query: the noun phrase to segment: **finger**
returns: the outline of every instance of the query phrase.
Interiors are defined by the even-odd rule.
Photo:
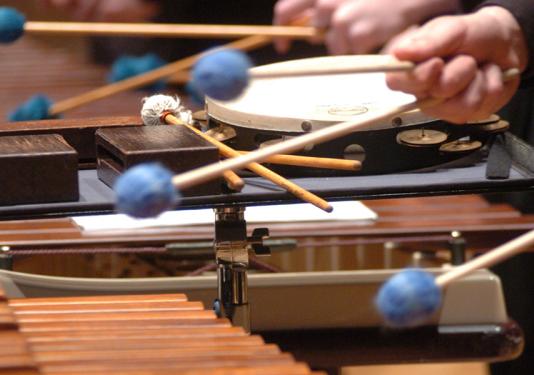
[[[467,88],[475,77],[478,71],[477,61],[473,57],[465,55],[460,55],[455,57],[446,64],[440,77],[436,83],[430,90],[430,95],[436,98],[441,98],[448,99],[458,94]]]
[[[86,0],[82,1],[78,1],[76,8],[73,13],[73,18],[80,21],[91,21],[95,19],[97,13],[97,9],[99,5],[99,0]]]
[[[320,28],[327,28],[331,23],[331,19],[336,9],[343,3],[348,0],[317,0],[315,7],[315,13],[313,19],[313,26]]]
[[[128,0],[121,3],[109,1],[101,2],[97,10],[96,19],[105,22],[141,22],[149,20],[157,15],[160,9],[159,3],[155,2],[147,2],[140,0]]]
[[[335,31],[333,30],[329,30],[326,35],[325,42],[328,52],[333,55],[343,55],[348,53],[348,43],[346,38],[344,34],[339,32],[339,30]]]
[[[499,109],[504,103],[500,104],[503,100],[504,88],[504,84],[502,78],[502,70],[495,64],[486,64],[481,70],[485,81],[486,91],[483,102],[479,110],[475,115],[475,119],[481,119],[486,118]]]
[[[161,7],[159,3],[155,2],[143,2],[143,6],[141,7],[140,8],[139,13],[137,17],[139,19],[143,19],[147,20],[155,18],[160,12],[161,11]]]
[[[385,23],[384,18],[387,14],[386,7],[382,4],[375,5],[371,2],[356,0],[358,1],[347,1],[340,5],[333,15],[339,19],[342,27],[346,25],[346,37],[348,44],[348,52],[357,54],[372,53],[382,46],[388,39],[397,34],[405,27],[405,24],[390,20]]]
[[[480,110],[486,95],[486,84],[484,74],[480,69],[471,82],[463,92],[445,102],[443,108],[449,114],[448,117],[453,122],[458,124],[481,119],[476,117]]]
[[[51,8],[55,6],[53,1],[51,0],[40,0],[38,4],[40,9],[45,8]]]
[[[487,92],[485,100],[476,116],[476,119],[486,118],[500,109],[511,99],[519,86],[519,77],[503,83],[502,70],[496,64],[487,64],[482,70],[485,76],[486,84],[486,90]]]
[[[289,23],[315,4],[315,0],[280,0],[275,4],[274,11],[273,25],[287,25]],[[290,47],[290,40],[286,38],[276,38],[274,41],[274,46],[278,53],[287,53]]]
[[[397,44],[392,47],[392,51],[395,56],[402,60],[419,61],[423,61],[435,56],[445,57],[454,54],[459,50],[467,34],[467,25],[461,16],[453,17],[441,17],[429,22],[415,31],[409,37],[401,39]]]
[[[393,54],[393,50],[394,46],[400,43],[402,39],[407,38],[409,38],[412,34],[416,32],[418,28],[416,25],[412,25],[397,35],[390,38],[380,51],[380,54]]]
[[[408,72],[404,72],[388,73],[386,76],[386,82],[389,88],[401,91],[421,97],[426,97],[429,92],[439,79],[445,64],[441,58],[434,58],[419,64],[412,70]]]
[[[77,2],[73,0],[49,0],[46,2],[55,7],[63,9],[66,9],[72,6]]]
[[[325,40],[329,53],[339,55],[349,53],[350,49],[349,40],[349,29],[353,20],[353,14],[350,8],[342,6],[333,13],[330,26]]]
[[[355,54],[362,54],[371,53],[382,45],[383,41],[377,32],[377,25],[372,22],[366,21],[362,21],[351,24],[349,28],[348,35],[349,52]]]
[[[454,123],[461,124],[473,120],[477,120],[476,116],[479,112],[482,103],[486,94],[486,89],[485,78],[483,72],[479,70],[466,88],[465,90],[433,107],[428,109],[426,112],[431,115],[448,121]]]
[[[315,0],[279,0],[275,5],[274,10],[274,14],[273,23],[276,25],[287,25],[296,18],[302,13],[306,10],[313,7],[315,3]]]

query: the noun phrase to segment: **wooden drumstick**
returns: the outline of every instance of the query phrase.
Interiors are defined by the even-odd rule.
[[[399,60],[392,56],[382,55],[358,55],[358,59],[345,62],[344,63],[338,62],[334,65],[324,64],[312,67],[297,65],[290,67],[283,67],[271,66],[256,68],[249,70],[249,79],[268,79],[305,76],[324,75],[353,74],[380,72],[407,71],[412,70],[415,66],[413,62]],[[189,74],[182,72],[179,76],[173,77],[173,83],[182,83],[187,82],[189,78]]]
[[[271,156],[264,160],[265,162],[273,164],[287,165],[314,168],[330,169],[339,170],[356,171],[361,169],[361,162],[357,160],[352,160],[332,158],[316,157],[293,155],[285,155],[279,154]],[[249,151],[239,151],[240,154],[244,155],[249,153]]]
[[[424,109],[439,104],[443,99],[428,99],[415,101],[388,109],[384,109],[365,114],[356,120],[344,122],[293,138],[249,153],[238,157],[225,160],[219,163],[206,166],[173,177],[173,184],[182,189],[207,181],[218,176],[226,169],[238,169],[252,162],[262,161],[271,156],[279,154],[290,153],[301,149],[310,144],[319,144],[334,139],[338,138],[358,130],[371,128],[378,123],[388,121],[392,118],[404,112],[419,109]],[[519,69],[510,69],[503,73],[503,80],[506,81],[516,77],[520,74]]]
[[[309,67],[305,65],[295,65],[288,67],[267,66],[249,70],[249,76],[253,79],[264,79],[319,75],[353,74],[362,73],[381,72],[404,71],[412,70],[416,65],[409,61],[401,61],[390,55],[358,55],[358,59],[354,60],[337,62],[335,65],[329,64],[320,64],[317,66]]]
[[[267,168],[255,162],[252,162],[241,165],[244,167],[276,184],[302,200],[310,203],[327,212],[331,212],[333,209],[331,205],[321,198],[279,175]],[[169,124],[186,126],[189,129],[197,134],[204,139],[217,147],[222,155],[229,158],[241,157],[240,153],[223,143],[207,135],[194,127],[187,124],[169,112],[162,115],[160,119]],[[224,162],[224,161],[220,162],[221,166]]]

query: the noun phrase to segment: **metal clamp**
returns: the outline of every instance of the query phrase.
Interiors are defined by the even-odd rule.
[[[270,249],[263,242],[269,235],[269,231],[265,228],[257,228],[252,232],[252,236],[247,237],[246,222],[244,218],[244,207],[234,206],[215,208],[215,233],[214,248],[217,267],[218,285],[218,299],[213,306],[218,314],[231,320],[234,324],[242,326],[245,330],[250,331],[250,313],[248,301],[248,289],[247,272],[249,261],[249,250],[253,251],[258,255],[270,255]]]

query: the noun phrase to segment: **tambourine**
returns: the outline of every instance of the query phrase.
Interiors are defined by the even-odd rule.
[[[367,73],[290,77],[254,80],[244,94],[236,100],[228,102],[217,101],[210,98],[206,98],[206,108],[211,135],[218,137],[238,150],[250,150],[338,123],[352,120],[377,110],[400,105],[413,101],[413,96],[390,90],[385,84],[385,73]],[[463,157],[480,149],[490,141],[494,134],[506,130],[509,125],[495,116],[481,122],[459,125],[451,124],[429,116],[419,111],[410,111],[371,127],[323,144],[311,145],[300,151],[300,155],[362,160],[362,170],[353,173],[364,174],[377,174],[416,170],[440,165]],[[386,56],[331,56],[289,61],[257,67],[253,70],[267,72],[290,68],[297,65],[313,67],[357,64],[362,59],[375,59],[379,64]],[[276,169],[295,175],[336,175],[347,172],[276,166]]]

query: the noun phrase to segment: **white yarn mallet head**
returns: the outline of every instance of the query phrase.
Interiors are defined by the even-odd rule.
[[[162,117],[165,114],[171,114],[175,116],[188,125],[192,122],[192,115],[191,111],[182,106],[179,96],[174,97],[162,94],[158,94],[143,99],[143,104],[141,112],[141,116],[144,124],[149,126],[162,125],[166,125]]]

